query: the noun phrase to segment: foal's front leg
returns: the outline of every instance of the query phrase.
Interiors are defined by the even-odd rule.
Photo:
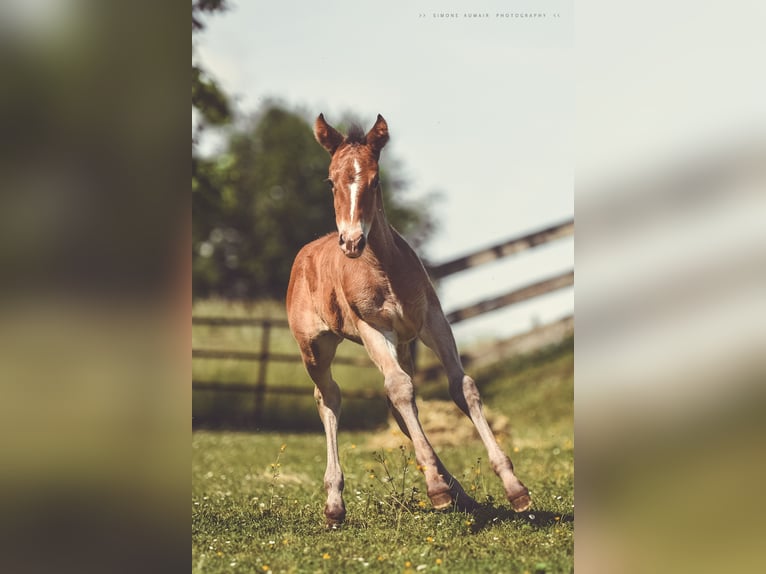
[[[324,427],[326,436],[327,463],[324,479],[324,484],[327,495],[324,511],[327,526],[332,527],[340,524],[345,520],[346,510],[342,494],[344,487],[344,478],[339,459],[337,440],[338,424],[341,405],[341,396],[339,387],[332,377],[330,366],[339,342],[337,338],[331,335],[325,335],[309,340],[300,346],[305,366],[315,385],[314,393],[319,415]]]
[[[317,384],[314,393],[319,413],[325,429],[326,436],[327,464],[324,479],[324,485],[327,495],[324,511],[327,526],[332,527],[345,521],[346,511],[345,505],[342,495],[344,487],[344,478],[339,459],[337,440],[338,423],[340,412],[340,391],[338,385],[328,376],[325,384]]]
[[[438,509],[449,508],[454,502],[461,510],[472,510],[476,505],[474,500],[466,494],[462,487],[449,473],[434,451],[423,430],[419,420],[411,377],[400,364],[397,351],[397,341],[395,332],[382,332],[366,324],[359,324],[359,331],[364,344],[370,356],[384,375],[386,392],[395,419],[404,433],[412,440],[417,462],[423,471],[427,488],[427,494],[433,506]]]

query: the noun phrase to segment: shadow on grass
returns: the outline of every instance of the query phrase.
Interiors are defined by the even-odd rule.
[[[542,510],[532,510],[518,513],[506,507],[498,507],[485,504],[473,512],[474,521],[471,527],[471,532],[475,534],[499,524],[509,522],[525,522],[537,528],[547,527],[563,523],[574,523],[574,514],[553,512]]]

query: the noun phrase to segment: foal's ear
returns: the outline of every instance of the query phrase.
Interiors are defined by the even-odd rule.
[[[366,136],[366,142],[372,149],[376,156],[379,156],[380,152],[389,140],[388,126],[384,118],[378,113],[377,120]]]
[[[322,113],[320,113],[315,122],[314,129],[314,134],[317,141],[332,155],[333,155],[344,139],[342,135],[335,129],[327,123]]]

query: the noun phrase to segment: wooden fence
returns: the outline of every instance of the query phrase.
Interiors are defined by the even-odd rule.
[[[288,329],[288,322],[283,319],[216,317],[194,316],[191,325],[208,326],[222,328],[252,326],[261,328],[260,346],[257,351],[192,348],[192,359],[229,359],[259,362],[256,383],[246,383],[192,380],[192,390],[226,392],[253,393],[255,399],[253,417],[256,422],[262,419],[266,392],[277,394],[300,395],[307,396],[307,385],[284,385],[267,387],[267,371],[269,362],[297,363],[302,360],[298,353],[275,353],[270,350],[272,329]],[[512,238],[498,244],[428,268],[432,279],[439,279],[572,235],[574,231],[574,222],[570,220],[521,236]],[[447,319],[453,324],[573,285],[575,272],[571,270],[492,298],[486,299],[447,313]],[[515,348],[532,348],[560,338],[562,332],[573,329],[572,316],[536,328],[527,333],[500,342],[493,347],[495,354],[471,355],[461,355],[466,366],[475,362],[482,362],[482,355],[492,356],[498,359],[505,353],[511,352]],[[346,398],[376,399],[384,397],[382,390],[343,391]],[[366,367],[374,367],[367,357],[349,357],[337,356],[333,363]],[[421,381],[438,375],[439,369],[430,368],[417,373],[416,378]]]
[[[267,389],[267,370],[269,362],[295,363],[303,361],[298,353],[291,354],[270,352],[270,347],[272,328],[289,329],[287,320],[254,318],[198,317],[192,317],[192,324],[219,327],[233,327],[252,326],[261,328],[260,349],[256,352],[237,350],[203,349],[192,348],[192,359],[231,359],[258,362],[258,371],[255,383],[209,381],[192,380],[192,389],[225,392],[253,393],[255,401],[253,420],[258,421],[262,419]],[[305,385],[289,385],[271,386],[267,391],[276,394],[289,394],[306,396],[311,389]],[[333,363],[368,367],[372,366],[369,359],[337,356]],[[347,391],[343,394],[350,398],[378,398],[382,393],[361,391]]]
[[[515,254],[574,234],[574,220],[567,221],[524,235],[512,238],[500,243],[448,261],[429,267],[429,273],[433,279],[439,279],[467,269],[491,262],[497,259]]]

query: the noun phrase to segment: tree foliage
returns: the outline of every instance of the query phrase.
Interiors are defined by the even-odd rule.
[[[209,76],[196,59],[196,54],[193,50],[191,77],[191,88],[193,119],[196,123],[192,143],[193,154],[200,134],[206,125],[220,126],[229,122],[233,116],[228,99],[223,91],[214,80]],[[225,0],[195,0],[192,4],[192,36],[202,31],[205,27],[202,15],[225,11],[227,7]]]

